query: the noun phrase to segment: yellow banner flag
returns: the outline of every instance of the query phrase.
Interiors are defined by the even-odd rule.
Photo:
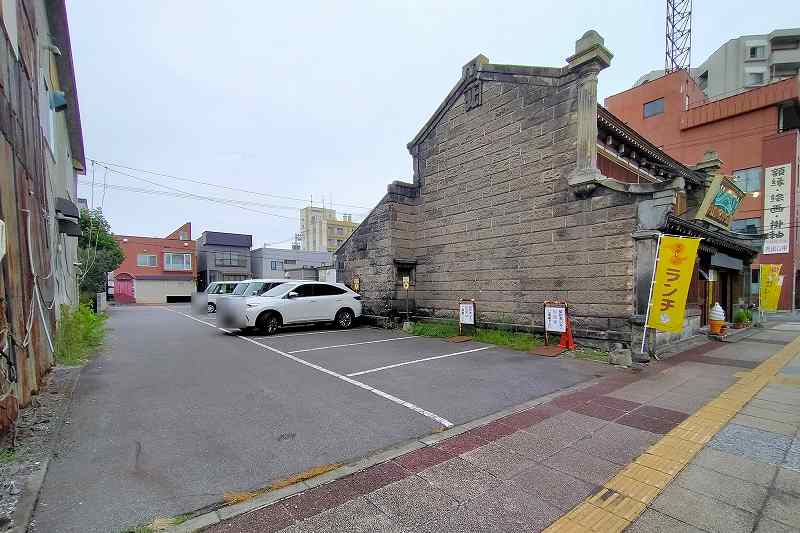
[[[759,289],[759,308],[763,311],[776,311],[779,302],[782,286],[783,276],[780,275],[782,264],[760,264]]]
[[[694,270],[698,247],[701,239],[697,238],[688,238],[662,235],[660,241],[653,286],[652,285],[647,327],[663,331],[679,332],[683,330],[686,301]]]

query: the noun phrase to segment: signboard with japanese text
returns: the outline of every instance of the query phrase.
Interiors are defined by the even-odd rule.
[[[791,177],[791,168],[789,164],[765,168],[764,221],[764,231],[766,235],[762,254],[776,254],[789,252],[790,233],[789,229],[790,223],[791,199],[790,189]]]
[[[459,320],[460,324],[473,325],[475,324],[475,306],[474,302],[468,301],[462,301],[459,305]]]
[[[566,314],[566,309],[564,305],[556,306],[545,304],[545,327],[547,331],[565,333],[567,321]]]
[[[712,181],[706,193],[703,201],[697,212],[696,218],[707,221],[713,224],[729,229],[735,212],[744,197],[745,193],[734,184],[728,177],[721,175],[716,175]]]
[[[662,235],[660,238],[657,259],[651,292],[646,327],[662,331],[679,332],[683,331],[686,301],[694,270],[698,247],[701,239]]]
[[[759,309],[762,311],[776,311],[780,297],[783,278],[780,274],[782,266],[781,264],[760,264],[759,287]]]

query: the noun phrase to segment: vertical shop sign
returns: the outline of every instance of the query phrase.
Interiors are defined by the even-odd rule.
[[[764,226],[764,232],[766,236],[763,249],[763,254],[777,254],[789,252],[791,199],[790,189],[791,177],[791,168],[789,164],[765,168]]]

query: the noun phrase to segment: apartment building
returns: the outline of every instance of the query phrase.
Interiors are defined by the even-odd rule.
[[[755,87],[790,77],[797,76],[800,71],[800,28],[776,29],[768,34],[749,35],[741,36],[727,41],[698,66],[691,69],[691,74],[707,98],[712,99],[733,95]],[[654,70],[638,79],[635,86],[655,80],[664,75],[664,70]]]
[[[125,257],[121,265],[113,272],[114,286],[114,300],[120,303],[165,303],[189,301],[192,293],[196,290],[196,244],[191,235],[191,223],[187,222],[165,237],[153,237],[122,235],[113,236],[122,249]]]
[[[301,249],[305,251],[322,252],[322,251],[333,252],[352,234],[357,224],[352,221],[352,215],[343,213],[342,218],[338,218],[335,210],[321,207],[307,207],[300,210]]]

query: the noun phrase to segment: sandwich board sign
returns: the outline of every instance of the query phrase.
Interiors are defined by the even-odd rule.
[[[462,325],[475,325],[475,305],[474,301],[461,301],[459,304],[459,323]]]

